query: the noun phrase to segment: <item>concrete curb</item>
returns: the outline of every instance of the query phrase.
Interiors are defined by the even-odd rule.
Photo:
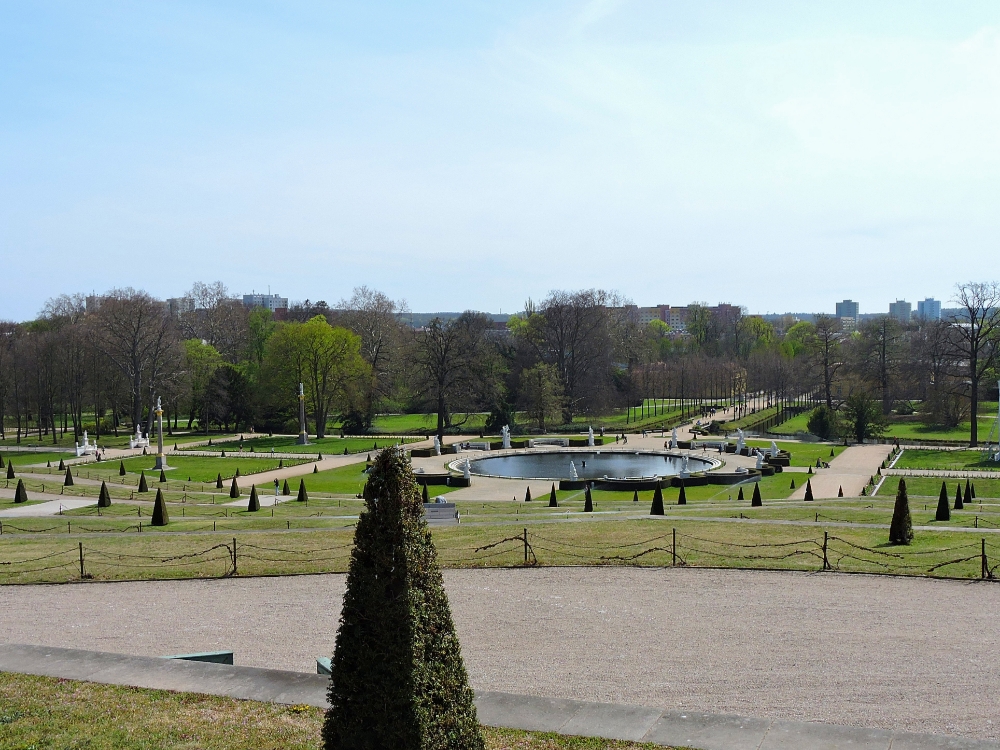
[[[1000,743],[942,735],[930,735],[833,725],[669,710],[653,707],[595,703],[494,692],[476,692],[478,719],[485,725],[517,729],[655,743],[705,750],[972,750],[1000,750]],[[18,644],[0,644],[0,671],[165,690],[202,693],[240,699],[326,707],[328,676],[277,670]]]

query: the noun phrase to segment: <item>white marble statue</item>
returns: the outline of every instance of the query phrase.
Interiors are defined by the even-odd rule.
[[[689,465],[689,459],[688,455],[684,455],[680,475],[682,478],[686,478],[690,476]]]
[[[570,480],[575,481],[579,479],[578,474],[574,463],[571,459],[570,464]]]
[[[675,426],[672,431],[671,438],[670,447],[672,450],[676,450],[678,446],[677,430]]]
[[[594,432],[592,427],[588,427],[588,447],[595,447]]]
[[[149,442],[148,437],[143,437],[141,429],[141,425],[136,425],[136,433],[134,437],[130,438],[129,443],[131,449],[145,447],[149,447]]]
[[[88,432],[84,429],[83,436],[83,444],[75,443],[76,457],[95,454],[97,451],[97,446],[89,444]]]
[[[434,445],[435,455],[439,456],[442,455],[440,438],[436,434],[434,437]]]
[[[468,458],[465,458],[463,466],[463,477],[467,480],[471,480],[470,462]]]
[[[510,429],[508,425],[504,425],[501,430],[502,438],[502,447],[506,450],[511,448],[510,437]]]
[[[770,452],[770,457],[775,459],[778,455],[778,448],[775,441],[771,441]]]
[[[742,429],[737,429],[737,436],[736,453],[741,453],[745,446],[745,435]]]
[[[758,453],[756,459],[756,469],[760,470],[763,468],[764,454],[762,453]]]

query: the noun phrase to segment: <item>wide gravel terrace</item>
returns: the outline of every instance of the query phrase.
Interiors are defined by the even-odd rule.
[[[854,575],[696,569],[550,568],[543,569],[446,571],[445,578],[471,679],[476,688],[598,701],[670,706],[724,713],[818,721],[1000,739],[1000,586],[994,584]],[[313,671],[316,657],[331,654],[345,581],[343,574],[225,580],[0,587],[0,640],[148,655],[227,649],[236,651],[236,664]]]

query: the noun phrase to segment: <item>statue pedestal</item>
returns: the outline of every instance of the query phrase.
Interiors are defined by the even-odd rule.
[[[155,459],[155,463],[153,468],[156,470],[168,470],[173,468],[168,466],[165,454],[157,454]]]

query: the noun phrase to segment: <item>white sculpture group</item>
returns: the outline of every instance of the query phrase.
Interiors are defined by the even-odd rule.
[[[502,440],[502,446],[505,450],[511,448],[510,437],[510,429],[508,425],[504,425],[501,430]]]
[[[149,438],[142,436],[141,425],[136,424],[136,433],[129,441],[129,445],[131,449],[140,448],[145,448],[149,447]]]
[[[594,447],[595,445],[594,432],[592,427],[588,427],[588,447]]]
[[[83,431],[83,444],[77,443],[75,444],[76,456],[78,457],[88,455],[92,455],[97,453],[97,444],[91,445],[89,442],[88,434],[86,430]]]

